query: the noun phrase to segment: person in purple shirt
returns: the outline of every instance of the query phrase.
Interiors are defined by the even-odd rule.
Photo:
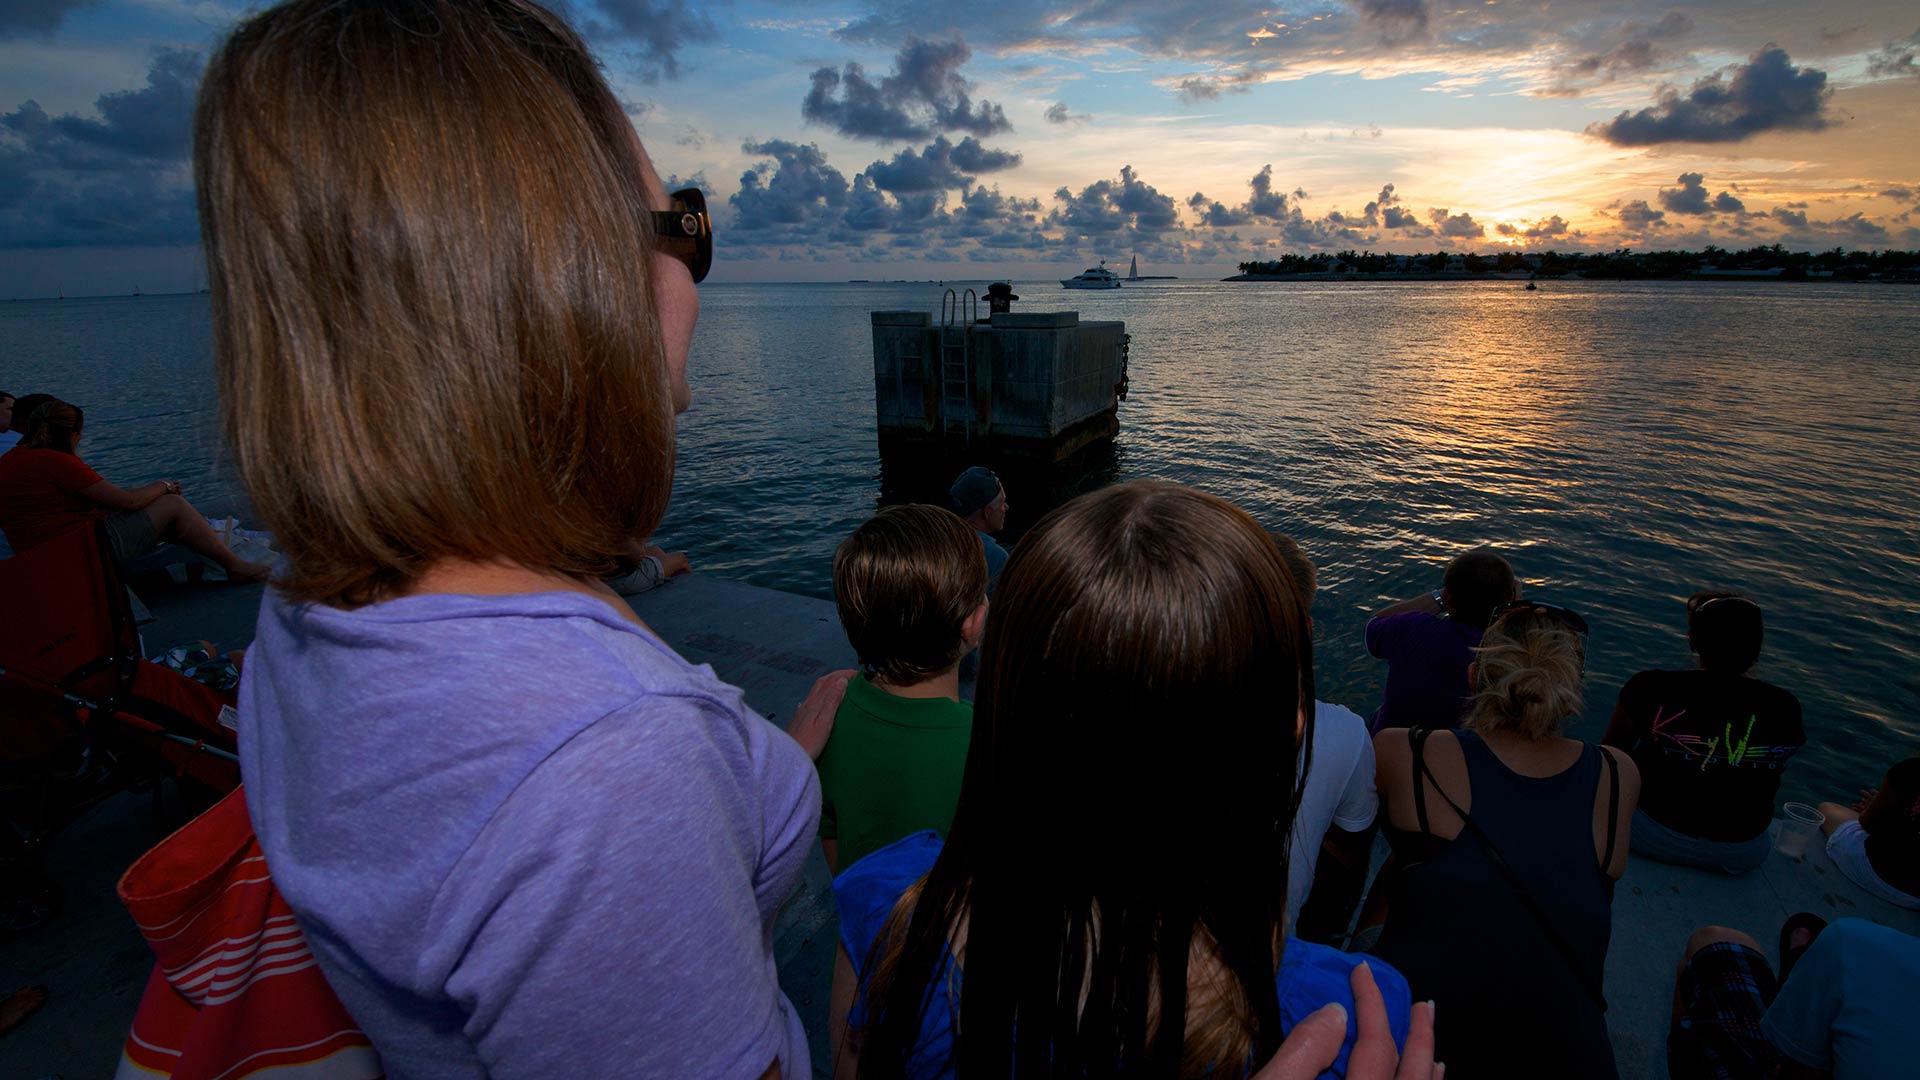
[[[1467,671],[1495,606],[1520,597],[1519,584],[1509,563],[1489,548],[1479,547],[1459,555],[1447,565],[1441,588],[1381,610],[1367,622],[1364,636],[1368,654],[1388,662],[1388,672],[1380,705],[1368,722],[1372,732],[1394,727],[1452,728],[1458,724],[1470,694]]]
[[[210,60],[197,107],[195,165],[214,319],[214,356],[231,453],[253,503],[287,554],[264,601],[241,685],[239,742],[248,810],[271,871],[328,981],[395,1077],[807,1077],[807,1035],[777,983],[771,929],[811,850],[821,806],[813,764],[849,672],[822,679],[785,734],[745,706],[741,692],[679,657],[602,581],[635,537],[653,533],[672,488],[674,416],[689,405],[685,368],[713,235],[699,191],[666,195],[627,117],[576,34],[532,2],[297,0],[242,21]]]

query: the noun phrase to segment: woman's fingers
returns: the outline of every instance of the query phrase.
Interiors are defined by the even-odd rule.
[[[1312,1080],[1334,1063],[1344,1042],[1347,1028],[1347,1012],[1338,1002],[1322,1006],[1291,1030],[1272,1059],[1254,1075],[1253,1080]],[[1348,1075],[1356,1080],[1362,1080],[1350,1069]]]
[[[1409,1032],[1394,1080],[1442,1080],[1444,1065],[1434,1064],[1435,1020],[1436,1005],[1431,1001],[1415,1003],[1412,1007]]]
[[[1357,1036],[1346,1073],[1350,1080],[1397,1080],[1395,1071],[1399,1056],[1393,1040],[1382,996],[1368,964],[1363,961],[1355,964],[1350,974],[1350,984],[1355,1003]]]

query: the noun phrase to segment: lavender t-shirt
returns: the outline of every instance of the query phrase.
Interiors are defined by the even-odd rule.
[[[1470,692],[1466,673],[1484,631],[1422,610],[1372,619],[1365,625],[1365,642],[1368,653],[1389,663],[1381,704],[1367,725],[1372,733],[1392,727],[1454,728],[1458,723]]]
[[[249,809],[275,881],[296,913],[329,982],[370,1037],[391,1077],[758,1076],[777,1058],[785,1077],[809,1075],[806,1033],[778,985],[771,944],[774,916],[800,878],[821,810],[817,775],[800,746],[745,706],[741,693],[591,597],[568,593],[412,596],[350,611],[290,603],[269,592],[242,678],[240,747]]]

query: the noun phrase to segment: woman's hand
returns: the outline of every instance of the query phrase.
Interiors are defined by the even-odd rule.
[[[848,683],[856,673],[852,668],[828,673],[816,681],[807,697],[796,710],[786,730],[807,752],[810,758],[817,760],[824,748],[831,733],[836,712],[845,694]]]
[[[1414,1003],[1404,1055],[1396,1051],[1382,998],[1367,963],[1356,963],[1350,977],[1357,1013],[1357,1037],[1346,1072],[1347,1080],[1443,1080],[1445,1067],[1433,1062],[1434,1006],[1429,1002]],[[1253,1080],[1313,1080],[1334,1063],[1344,1041],[1347,1021],[1345,1009],[1337,1003],[1328,1003],[1292,1029],[1273,1058],[1254,1076]]]

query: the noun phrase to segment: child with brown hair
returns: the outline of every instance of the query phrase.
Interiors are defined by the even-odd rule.
[[[903,505],[883,509],[841,544],[835,555],[834,586],[841,621],[863,669],[850,683],[818,765],[823,797],[820,833],[829,866],[837,870],[910,833],[928,829],[944,835],[952,820],[972,725],[972,705],[959,700],[958,665],[982,638],[987,614],[988,569],[978,538],[957,515],[932,505]]]

